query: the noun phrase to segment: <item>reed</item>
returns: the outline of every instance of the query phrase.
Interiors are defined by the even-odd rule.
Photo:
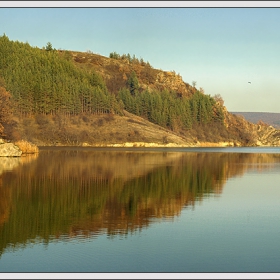
[[[25,140],[20,140],[16,142],[15,141],[15,145],[19,147],[23,154],[31,154],[38,153],[39,151],[38,147],[36,145]]]

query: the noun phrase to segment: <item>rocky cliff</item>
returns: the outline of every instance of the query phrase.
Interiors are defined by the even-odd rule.
[[[256,145],[261,146],[280,146],[280,130],[275,128],[271,126],[259,126],[261,125],[257,126],[257,132],[258,138],[256,142]]]
[[[242,137],[245,141],[245,143],[240,142],[236,142],[235,145],[240,146],[280,146],[280,130],[266,124],[255,124],[248,121],[242,116],[233,114],[228,112],[224,106],[225,121],[225,125],[228,130],[233,131],[237,134],[242,134]]]

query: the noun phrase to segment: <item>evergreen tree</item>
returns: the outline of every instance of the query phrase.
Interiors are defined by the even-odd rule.
[[[135,71],[132,71],[132,72],[127,81],[127,83],[129,90],[132,95],[134,95],[138,92],[139,86],[138,78],[137,77]]]
[[[53,49],[52,44],[49,42],[48,42],[45,49],[47,50],[45,51],[52,51]]]

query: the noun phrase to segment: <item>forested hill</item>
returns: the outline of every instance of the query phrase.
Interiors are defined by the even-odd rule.
[[[144,129],[132,127],[130,131],[126,130],[125,125],[114,132],[109,128],[113,121],[125,119],[131,123],[137,123],[133,116],[137,116],[150,123],[179,137],[196,141],[208,141],[212,142],[227,141],[233,141],[244,144],[250,141],[248,133],[243,131],[241,126],[237,128],[227,124],[228,114],[220,96],[213,97],[204,93],[203,89],[196,89],[195,84],[190,85],[182,80],[181,76],[174,71],[168,72],[153,68],[149,63],[130,55],[120,55],[115,52],[110,53],[107,58],[88,51],[84,53],[54,49],[51,43],[47,43],[46,48],[32,47],[27,43],[12,41],[4,34],[0,39],[0,134],[10,139],[23,138],[27,140],[44,144],[80,144],[86,140],[90,144],[114,142],[113,143],[142,140],[150,142],[156,139],[147,134],[143,134]],[[167,143],[168,139],[163,135],[162,142]]]
[[[215,103],[214,99],[197,91],[190,98],[179,98],[178,93],[167,90],[150,90],[140,89],[137,74],[134,70],[129,73],[127,79],[119,78],[114,75],[114,80],[111,84],[122,85],[114,92],[108,90],[103,78],[91,67],[77,67],[69,56],[70,52],[62,52],[56,51],[51,48],[42,50],[38,48],[33,48],[26,43],[14,42],[10,41],[6,35],[0,38],[1,63],[0,75],[5,80],[6,88],[12,95],[18,112],[22,114],[54,114],[61,112],[66,114],[95,113],[114,113],[121,114],[121,110],[124,108],[133,113],[142,115],[159,124],[171,128],[176,118],[180,118],[183,124],[189,128],[194,122],[210,122],[214,116],[212,110]],[[125,84],[116,80],[126,80]],[[111,76],[106,82],[110,84]],[[222,118],[222,115],[216,116]]]

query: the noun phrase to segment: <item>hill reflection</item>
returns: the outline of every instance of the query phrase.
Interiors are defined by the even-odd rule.
[[[4,172],[0,177],[0,252],[8,248],[22,246],[27,243],[42,240],[47,243],[52,239],[68,239],[79,235],[86,236],[92,236],[102,234],[112,235],[132,233],[144,227],[148,227],[155,220],[161,218],[171,219],[175,216],[179,215],[184,207],[194,208],[197,201],[213,195],[219,196],[227,179],[244,174],[250,169],[261,171],[280,161],[280,154],[211,153],[151,152],[137,151],[139,152],[98,150],[50,150],[40,151],[38,158],[26,160],[26,164],[17,164],[12,171]]]

